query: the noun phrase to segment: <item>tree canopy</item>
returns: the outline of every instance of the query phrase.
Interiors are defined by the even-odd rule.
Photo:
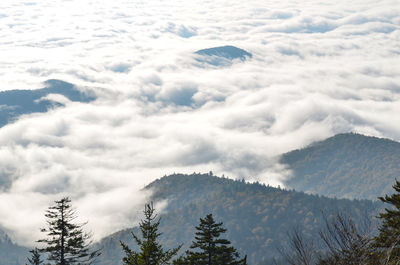
[[[164,250],[160,243],[158,241],[158,237],[162,234],[158,232],[158,228],[160,223],[160,219],[157,220],[157,216],[158,215],[154,214],[155,210],[152,203],[150,204],[146,204],[143,212],[144,214],[144,218],[140,224],[140,230],[142,235],[141,239],[132,232],[131,234],[139,247],[139,251],[135,251],[131,249],[128,245],[120,241],[120,243],[125,253],[125,256],[122,260],[124,265],[163,265],[170,264],[172,257],[176,255],[179,250],[181,246],[179,246],[171,250]]]
[[[394,187],[395,193],[391,195],[387,195],[384,197],[378,197],[383,202],[389,204],[389,208],[386,208],[384,212],[379,214],[378,218],[382,220],[382,222],[379,228],[379,233],[374,239],[374,245],[381,252],[381,256],[386,257],[388,264],[396,264],[400,263],[400,182],[396,180]]]
[[[61,265],[88,265],[92,264],[95,258],[100,254],[100,250],[91,251],[89,247],[91,243],[91,235],[83,231],[84,224],[75,223],[74,221],[77,217],[75,210],[72,207],[70,198],[66,197],[58,201],[55,201],[55,205],[49,207],[45,215],[47,219],[47,227],[40,230],[47,235],[46,237],[37,241],[46,245],[38,250],[47,254],[47,258],[50,264]]]
[[[39,265],[43,264],[43,259],[42,261],[41,256],[39,250],[36,248],[33,249],[29,251],[32,255],[31,258],[27,258],[30,265]]]
[[[246,264],[246,256],[244,259],[240,259],[240,255],[227,239],[221,238],[221,235],[227,231],[226,229],[222,227],[223,222],[216,222],[211,214],[209,214],[204,218],[200,218],[200,224],[196,226],[195,239],[192,243],[189,250],[186,253],[186,257],[180,259],[176,264],[201,265],[213,265],[217,264],[222,265],[233,265]]]

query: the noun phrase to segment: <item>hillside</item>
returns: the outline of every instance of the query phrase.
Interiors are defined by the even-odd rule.
[[[356,134],[340,134],[320,142],[317,142],[303,149],[290,152],[283,155],[280,162],[293,171],[293,177],[287,180],[285,184],[287,187],[306,192],[320,194],[331,197],[346,198],[369,199],[374,200],[378,197],[392,192],[392,186],[396,178],[400,178],[400,143],[390,140]]]
[[[242,254],[247,254],[250,264],[267,264],[277,252],[275,248],[287,240],[287,232],[292,231],[295,227],[299,228],[308,235],[315,235],[322,226],[322,212],[329,214],[339,211],[352,215],[357,221],[366,216],[375,216],[379,204],[368,201],[353,201],[345,199],[332,199],[315,195],[309,195],[299,192],[283,190],[258,184],[251,184],[240,181],[215,177],[208,174],[199,174],[185,175],[178,174],[164,177],[145,187],[154,191],[152,201],[168,200],[166,214],[161,215],[162,221],[159,229],[163,234],[163,243],[168,249],[184,242],[184,249],[188,247],[193,238],[194,226],[198,224],[199,218],[211,212],[217,221],[222,221],[228,230],[226,236]],[[121,260],[122,255],[119,240],[127,242],[134,247],[129,229],[114,234],[102,240],[103,254],[98,264],[105,265],[117,264],[116,262]]]

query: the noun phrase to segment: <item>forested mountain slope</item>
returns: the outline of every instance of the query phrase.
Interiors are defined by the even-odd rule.
[[[357,201],[332,199],[315,195],[310,195],[299,192],[283,190],[258,184],[249,184],[242,181],[220,178],[207,174],[199,174],[185,175],[178,174],[164,177],[145,187],[154,191],[152,201],[168,200],[166,214],[161,215],[162,219],[160,229],[163,234],[163,244],[170,249],[184,242],[183,250],[188,248],[194,236],[194,228],[198,223],[200,218],[211,212],[217,221],[222,221],[228,230],[226,236],[242,254],[247,254],[250,264],[258,264],[265,263],[277,254],[276,247],[287,240],[287,232],[291,231],[296,227],[310,235],[316,234],[323,224],[322,213],[330,214],[338,211],[352,215],[357,221],[368,215],[374,217],[380,204],[365,200]],[[135,247],[129,229],[114,234],[102,240],[103,254],[99,263],[103,265],[120,264],[122,254],[119,240],[126,242]]]
[[[400,178],[400,143],[386,139],[349,133],[350,134],[340,134],[322,141],[313,144],[303,149],[294,151],[284,154],[281,158],[281,163],[286,164],[288,168],[293,171],[293,177],[286,180],[285,186],[309,193],[316,193],[331,197],[346,198],[369,199],[374,200],[378,197],[392,192],[392,186],[396,178]]]

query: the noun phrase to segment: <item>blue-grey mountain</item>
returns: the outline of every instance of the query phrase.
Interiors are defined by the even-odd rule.
[[[89,102],[95,99],[94,95],[80,90],[75,86],[69,83],[59,80],[52,79],[45,82],[45,87],[41,89],[31,90],[9,90],[0,92],[0,127],[4,126],[18,119],[21,115],[34,113],[47,112],[49,109],[62,106],[62,103],[51,101],[45,97],[51,94],[58,94],[63,96],[71,101],[82,102]]]
[[[6,233],[0,230],[0,265],[16,265],[25,264],[26,260],[26,258],[29,254],[28,249],[17,245],[11,241],[11,240]]]
[[[242,49],[232,46],[226,46],[216,47],[204,49],[195,52],[195,54],[200,55],[196,59],[198,62],[205,63],[215,66],[222,67],[226,66],[230,66],[234,60],[246,61],[245,60],[252,58],[252,54]]]

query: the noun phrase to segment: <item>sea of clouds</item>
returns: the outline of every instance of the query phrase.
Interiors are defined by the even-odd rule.
[[[7,231],[20,244],[31,245],[40,237],[39,228],[45,226],[44,211],[53,201],[69,195],[83,220],[87,220],[97,239],[122,228],[132,226],[141,218],[140,211],[151,194],[138,191],[155,178],[175,172],[187,173],[212,171],[216,174],[277,185],[291,173],[276,163],[276,157],[280,154],[341,132],[354,132],[400,140],[400,5],[398,0],[306,0],[267,1],[263,0],[115,0],[111,1],[67,0],[1,0],[0,8],[0,90],[43,88],[47,79],[57,79],[69,82],[84,90],[93,90],[99,99],[91,103],[68,102],[65,98],[53,97],[67,106],[46,113],[27,115],[0,129],[0,177],[3,184],[0,194],[0,227]],[[201,63],[194,57],[195,50],[231,44],[252,53],[252,58],[244,62],[238,61],[227,67],[218,67]]]

